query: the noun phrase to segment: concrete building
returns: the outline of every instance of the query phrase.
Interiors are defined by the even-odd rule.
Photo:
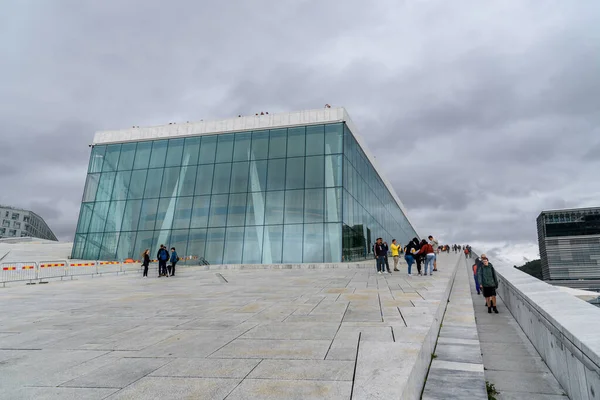
[[[595,208],[587,208],[543,211],[537,218],[538,239],[542,266],[543,279],[553,284],[588,290],[600,290],[600,207]]]
[[[56,241],[58,240],[46,223],[41,217],[32,211],[0,205],[0,218],[1,222],[0,229],[0,238],[31,237]]]
[[[175,247],[182,258],[193,264],[202,258],[213,264],[321,263],[370,258],[371,246],[377,237],[404,243],[417,235],[398,197],[375,163],[344,108],[328,108],[316,110],[234,118],[222,120],[98,132],[94,138],[72,257],[78,259],[122,260],[128,258],[138,259],[146,247],[155,255],[159,244]]]

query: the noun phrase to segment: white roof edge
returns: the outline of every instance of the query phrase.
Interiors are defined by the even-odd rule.
[[[102,131],[96,132],[94,136],[93,145],[122,143],[161,139],[167,139],[203,135],[207,135],[236,132],[326,123],[346,122],[358,143],[380,177],[412,227],[416,230],[409,218],[405,208],[392,186],[378,166],[374,157],[370,152],[346,110],[342,107],[336,107],[263,115],[246,116],[210,121],[201,121],[197,122],[115,130]]]

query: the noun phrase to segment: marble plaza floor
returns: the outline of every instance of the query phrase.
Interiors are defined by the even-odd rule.
[[[137,274],[100,277],[30,286],[14,285],[0,290],[0,398],[15,399],[292,399],[368,399],[419,398],[458,262],[459,255],[442,254],[438,262],[439,271],[432,276],[407,276],[405,263],[400,273],[377,275],[374,269],[280,269],[208,271],[180,268],[176,277],[143,279]]]

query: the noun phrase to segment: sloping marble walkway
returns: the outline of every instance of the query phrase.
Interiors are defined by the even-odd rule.
[[[176,277],[144,279],[133,274],[85,279],[28,286],[13,286],[0,290],[0,397],[12,399],[228,399],[417,399],[420,395],[459,257],[443,254],[438,261],[439,272],[431,276],[408,276],[404,272],[378,276],[373,269],[221,270],[222,279],[212,271],[178,269]]]
[[[470,276],[470,285],[475,311],[476,322],[483,359],[485,380],[494,385],[499,394],[495,396],[499,400],[564,400],[569,398],[537,352],[499,296],[497,298],[497,307],[500,314],[488,314],[483,295],[477,295],[471,271]],[[469,271],[474,260],[469,260]]]

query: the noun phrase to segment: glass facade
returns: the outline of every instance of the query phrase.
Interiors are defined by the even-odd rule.
[[[568,210],[544,211],[537,217],[538,238],[542,268],[542,275],[544,280],[563,280],[600,279],[600,208],[584,208]]]
[[[183,262],[196,265],[202,257],[211,264],[230,263],[306,263],[335,262],[369,257],[371,242],[378,236],[406,241],[416,235],[345,123],[332,123],[261,130],[93,146],[71,258],[112,260],[137,259],[147,247],[154,256],[161,243],[176,248]]]

